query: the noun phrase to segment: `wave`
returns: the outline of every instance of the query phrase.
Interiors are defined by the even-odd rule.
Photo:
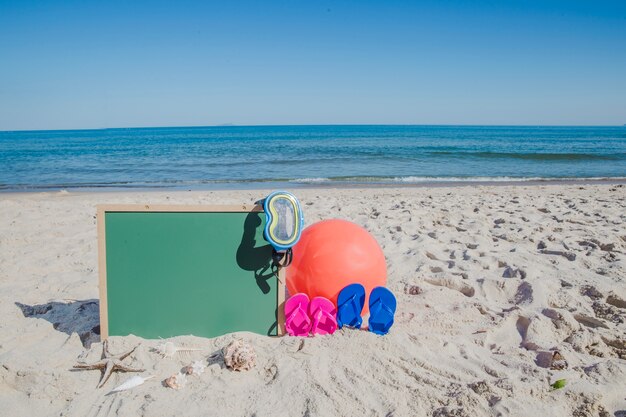
[[[313,178],[304,178],[292,179],[288,181],[294,183],[313,184],[317,184],[329,182],[333,181],[333,178],[315,177]]]
[[[568,161],[607,160],[619,160],[626,159],[626,154],[622,153],[608,154],[578,153],[526,153],[504,152],[491,152],[487,151],[471,152],[445,151],[431,151],[430,155],[441,155],[457,157],[470,157],[490,159],[516,159],[540,161]]]
[[[626,177],[522,177],[500,176],[493,177],[483,176],[469,176],[465,177],[453,176],[439,176],[435,177],[423,176],[403,176],[399,177],[383,176],[344,176],[340,177],[272,178],[237,179],[190,180],[136,181],[104,182],[100,183],[90,182],[81,183],[43,184],[0,184],[0,192],[13,192],[48,191],[70,189],[86,190],[103,189],[183,189],[192,188],[197,190],[219,188],[236,188],[241,189],[247,186],[254,188],[271,188],[295,186],[322,186],[349,185],[359,186],[380,185],[423,185],[436,184],[479,183],[483,184],[496,183],[578,182],[626,182]]]
[[[507,182],[538,182],[561,181],[626,181],[626,177],[522,177],[500,176],[495,177],[483,176],[469,176],[465,177],[453,176],[441,176],[437,177],[425,176],[382,177],[360,177],[355,176],[351,177],[306,178],[293,179],[288,182],[307,184],[342,183],[367,184],[375,183],[390,184],[396,183],[401,184],[447,183]]]

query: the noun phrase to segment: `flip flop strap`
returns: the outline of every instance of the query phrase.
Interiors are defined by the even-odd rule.
[[[318,308],[314,313],[314,320],[313,324],[312,329],[317,329],[320,321],[323,315],[324,315],[332,320],[333,319],[334,319],[333,315],[331,314],[327,311],[323,309],[318,307]]]
[[[310,325],[311,321],[306,312],[302,307],[302,303],[298,303],[298,307],[294,309],[287,319],[284,322],[289,323],[289,327],[291,327],[291,323],[292,321],[295,317],[298,312],[301,312],[306,322]]]
[[[340,317],[343,312],[349,305],[353,306],[354,311],[357,318],[360,318],[359,305],[356,300],[357,296],[358,295],[354,294],[350,298],[340,305],[338,309],[338,317]]]
[[[381,309],[385,310],[392,318],[394,315],[394,313],[386,304],[385,305],[379,297],[374,303],[373,306],[375,306],[375,309],[376,313],[374,314],[369,314],[373,315],[377,314],[380,309]]]

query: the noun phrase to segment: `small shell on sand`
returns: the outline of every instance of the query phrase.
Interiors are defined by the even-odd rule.
[[[568,367],[568,363],[567,362],[559,351],[554,351],[553,356],[552,354],[550,369],[555,370],[562,370],[567,368]]]
[[[136,375],[126,380],[125,382],[111,390],[111,394],[112,393],[128,390],[140,385],[142,385],[145,381],[149,379],[154,378],[154,376],[150,376],[144,377]]]
[[[194,361],[192,364],[187,366],[183,368],[183,373],[187,375],[194,375],[198,376],[202,374],[205,370],[206,366],[200,361]]]
[[[251,345],[241,340],[235,340],[225,347],[223,350],[224,364],[230,369],[235,371],[248,370],[254,367],[256,363],[256,354]]]
[[[184,388],[186,383],[186,377],[183,373],[179,373],[174,375],[173,375],[168,378],[164,380],[164,384],[168,387],[177,390]]]

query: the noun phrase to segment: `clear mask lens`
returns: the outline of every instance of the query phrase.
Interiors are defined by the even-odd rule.
[[[288,198],[280,198],[270,202],[277,215],[275,227],[271,228],[271,233],[276,240],[283,241],[289,241],[294,238],[294,236],[296,229],[296,217],[293,204]]]

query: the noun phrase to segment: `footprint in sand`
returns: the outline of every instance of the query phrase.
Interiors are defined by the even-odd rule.
[[[516,325],[517,317],[514,315],[510,315],[504,319],[493,328],[488,331],[482,345],[496,353],[502,353],[503,348],[510,347],[517,347],[522,343],[522,338],[519,331],[516,330]]]
[[[473,297],[475,294],[475,289],[471,286],[457,279],[449,277],[434,277],[430,278],[426,278],[425,281],[431,284],[437,286],[442,286],[454,290],[461,292],[464,295],[468,297]]]
[[[510,279],[503,280],[501,279],[483,279],[478,280],[482,296],[496,303],[501,304],[525,305],[533,302],[533,285],[526,281],[519,282],[518,280]]]
[[[556,349],[560,344],[563,339],[564,334],[557,327],[552,319],[542,314],[538,314],[530,316],[520,315],[516,323],[516,327],[522,339],[520,347],[537,352]]]

